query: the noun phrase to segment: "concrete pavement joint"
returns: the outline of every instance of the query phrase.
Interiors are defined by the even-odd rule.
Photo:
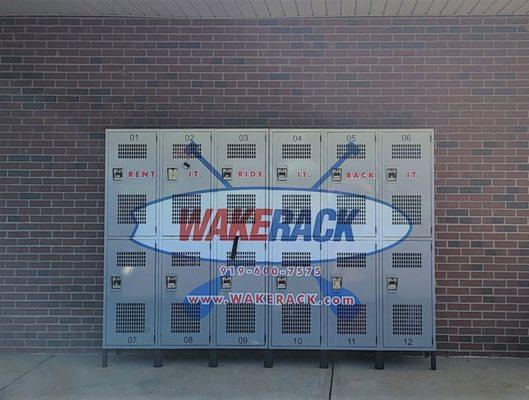
[[[0,392],[19,381],[34,370],[49,360],[54,357],[54,355],[50,355],[49,357],[40,362],[17,378],[13,380],[1,388],[0,387]]]

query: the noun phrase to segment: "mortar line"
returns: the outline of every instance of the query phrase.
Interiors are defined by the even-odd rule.
[[[19,381],[31,372],[47,361],[54,357],[54,355],[50,355],[49,357],[40,362],[17,378],[7,384],[1,388],[0,387],[0,392],[7,388],[13,384],[17,383]]]

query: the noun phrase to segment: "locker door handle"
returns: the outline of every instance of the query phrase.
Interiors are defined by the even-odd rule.
[[[239,236],[235,236],[233,243],[231,252],[230,257],[231,260],[234,261],[236,257],[238,244],[239,238]]]

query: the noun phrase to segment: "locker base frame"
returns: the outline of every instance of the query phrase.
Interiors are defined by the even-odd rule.
[[[326,350],[320,350],[320,358],[319,367],[323,369],[327,369],[329,366],[329,352]]]
[[[264,362],[263,364],[265,368],[272,368],[273,366],[273,350],[271,349],[266,349],[264,352]]]
[[[378,370],[383,370],[384,368],[384,351],[376,351],[375,354],[375,369]]]

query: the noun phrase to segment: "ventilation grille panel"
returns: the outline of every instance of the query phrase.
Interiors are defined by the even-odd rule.
[[[366,304],[344,305],[337,305],[337,318],[336,333],[340,335],[348,334],[351,335],[363,335],[367,333]]]
[[[147,159],[147,144],[133,143],[135,144],[118,144],[118,159]]]
[[[338,224],[357,225],[366,225],[366,201],[365,196],[353,195],[338,195],[337,200]],[[356,213],[352,221],[348,221],[350,215],[353,209]]]
[[[238,251],[235,256],[235,260],[231,260],[230,256],[232,252],[227,252],[226,259],[227,267],[237,267],[241,266],[246,267],[256,267],[256,253],[253,251]]]
[[[421,144],[392,144],[392,159],[421,159],[422,153]]]
[[[354,267],[365,268],[367,265],[367,257],[366,253],[356,253],[348,252],[350,253],[342,252],[338,252],[337,255],[337,267]]]
[[[282,144],[282,159],[311,159],[311,144]]]
[[[118,251],[116,254],[116,265],[118,268],[131,267],[145,267],[146,263],[146,253],[143,251],[128,252],[126,251]]]
[[[201,263],[200,258],[200,252],[171,252],[171,267],[200,267]]]
[[[187,148],[191,144],[182,143],[177,144],[173,144],[173,148],[172,155],[173,159],[180,159],[197,158],[202,155],[201,151],[202,149],[201,144],[197,144],[195,143],[191,145],[194,147]]]
[[[201,222],[201,194],[195,194],[191,195],[172,195],[172,223],[177,224],[188,223],[197,224]]]
[[[145,303],[130,303],[116,303],[116,333],[145,333],[145,321],[146,307]]]
[[[117,201],[117,224],[146,224],[146,208],[147,196],[144,194],[118,194]],[[132,214],[134,211],[134,217]]]
[[[282,259],[281,264],[283,268],[292,267],[311,267],[311,252],[282,252]]]
[[[411,253],[394,252],[392,255],[392,268],[422,268],[422,253]]]
[[[238,143],[236,144],[227,144],[227,153],[226,155],[228,159],[256,159],[256,143]]]
[[[348,144],[336,144],[336,155],[337,159],[344,159],[342,158],[351,159],[366,159],[366,144],[355,144],[355,149],[348,154]]]
[[[297,223],[311,223],[311,196],[308,194],[282,194],[282,223],[290,224]]]
[[[282,334],[311,334],[311,306],[307,304],[289,304],[287,305],[281,305],[281,324]]]
[[[422,305],[404,304],[393,304],[393,335],[422,335]]]
[[[226,321],[225,330],[227,334],[248,334],[255,333],[256,322],[255,319],[256,315],[255,304],[226,304]]]
[[[200,333],[200,304],[178,303],[171,303],[171,333]]]
[[[408,221],[405,216],[406,215],[412,225],[421,225],[422,221],[422,195],[392,195],[392,202],[393,206],[392,215],[392,225],[407,225]]]
[[[227,201],[228,223],[245,223],[243,224],[253,223],[255,214],[256,206],[256,194],[227,194]]]

